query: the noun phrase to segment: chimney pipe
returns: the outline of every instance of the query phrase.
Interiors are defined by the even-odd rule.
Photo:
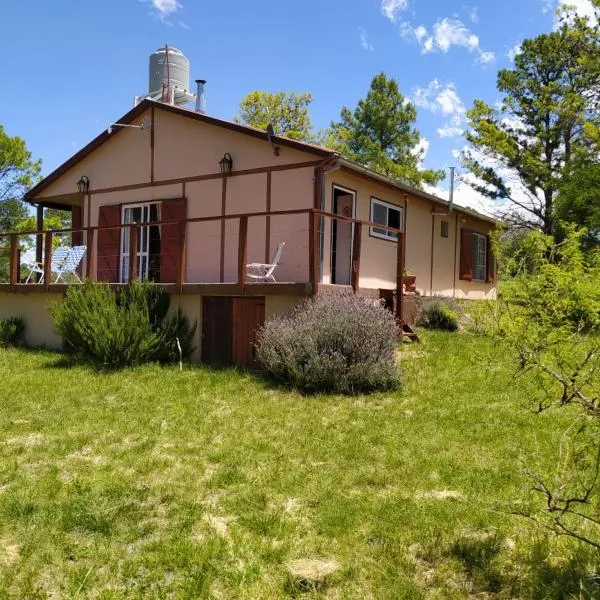
[[[199,79],[195,81],[197,85],[197,91],[196,98],[195,111],[202,114],[206,114],[206,99],[205,88],[206,80]]]

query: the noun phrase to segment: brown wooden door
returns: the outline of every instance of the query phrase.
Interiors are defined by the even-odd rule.
[[[232,297],[203,297],[201,359],[204,363],[217,367],[232,365]]]
[[[250,369],[257,368],[255,347],[257,331],[264,325],[265,317],[265,297],[233,298],[233,320],[232,343],[232,357],[234,365]]]

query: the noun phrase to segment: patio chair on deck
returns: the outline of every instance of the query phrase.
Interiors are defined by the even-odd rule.
[[[256,263],[251,263],[246,265],[247,271],[247,277],[255,279],[264,279],[265,281],[276,282],[275,278],[273,274],[281,259],[285,242],[281,242],[278,246],[270,264]]]
[[[70,253],[71,248],[65,246],[61,246],[52,251],[51,264],[51,272],[54,273],[60,272],[62,267]],[[31,278],[34,273],[37,273],[41,275],[38,283],[43,283],[44,275],[44,264],[39,262],[31,262],[33,263],[24,262],[23,266],[30,270],[29,274],[25,282],[27,284],[29,283]]]
[[[82,245],[83,246],[75,246],[71,248],[66,258],[60,266],[57,273],[56,283],[58,283],[61,277],[67,275],[71,275],[75,277],[79,283],[82,283],[77,271],[80,263],[86,251],[86,246]]]

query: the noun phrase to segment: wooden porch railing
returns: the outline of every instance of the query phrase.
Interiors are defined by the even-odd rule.
[[[238,220],[237,283],[244,287],[247,282],[246,270],[248,246],[248,222],[250,218],[301,215],[308,215],[308,260],[310,289],[313,294],[319,285],[319,273],[321,222],[328,219],[346,222],[352,224],[351,273],[351,286],[356,293],[359,288],[360,270],[362,251],[362,232],[364,227],[372,227],[397,234],[396,269],[396,313],[401,319],[402,311],[402,277],[404,270],[404,232],[396,228],[315,209],[298,209],[291,210],[232,214],[207,217],[188,218],[183,221],[161,221],[144,224],[122,224],[111,226],[99,226],[74,229],[39,231],[30,231],[15,233],[0,233],[0,246],[5,238],[9,238],[10,274],[9,283],[11,291],[15,291],[19,282],[19,236],[35,236],[38,244],[42,238],[44,244],[43,267],[43,289],[48,290],[51,284],[52,245],[54,237],[78,233],[82,233],[87,249],[85,260],[86,267],[84,277],[91,281],[96,281],[96,242],[99,231],[129,229],[129,256],[128,265],[129,279],[135,279],[137,275],[138,260],[137,245],[140,228],[150,226],[177,226],[179,234],[179,246],[177,272],[175,286],[180,293],[185,283],[186,261],[186,240],[189,233],[188,226],[195,223],[222,222]]]

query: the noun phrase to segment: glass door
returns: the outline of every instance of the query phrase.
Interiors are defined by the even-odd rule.
[[[159,227],[140,226],[137,232],[137,273],[138,279],[153,279],[154,266],[159,260],[159,256],[155,256],[156,243],[154,239],[158,234]],[[144,224],[158,221],[159,204],[155,203],[122,206],[122,224]],[[130,228],[122,228],[121,233],[121,283],[129,282],[130,231]]]

